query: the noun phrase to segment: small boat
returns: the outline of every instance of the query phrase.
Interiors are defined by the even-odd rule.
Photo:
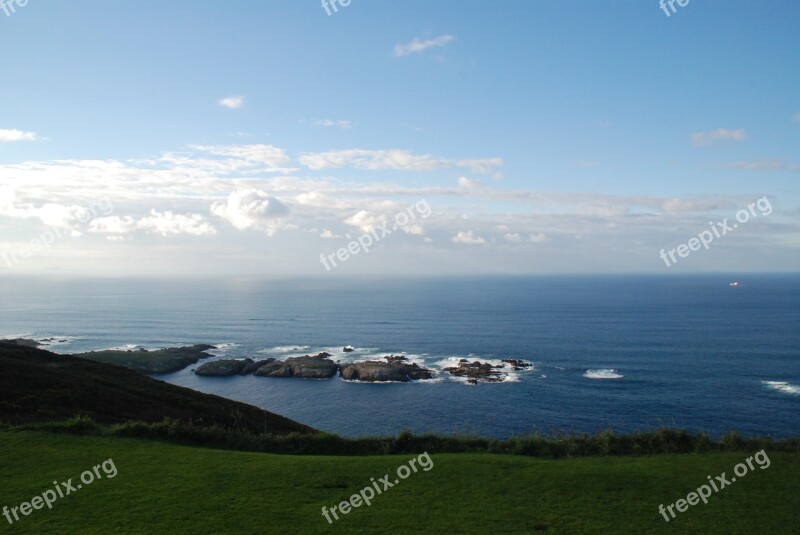
[[[734,287],[738,287],[739,285],[739,281],[729,282],[729,286]]]

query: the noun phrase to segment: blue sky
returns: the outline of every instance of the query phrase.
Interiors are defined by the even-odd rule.
[[[0,233],[0,273],[129,274],[280,275],[415,274],[738,271],[796,271],[800,257],[800,71],[798,65],[800,5],[794,2],[691,1],[668,17],[656,1],[354,1],[329,16],[317,0],[236,2],[31,0],[8,17],[0,10]],[[765,195],[775,209],[667,268],[658,251],[673,248]],[[319,260],[424,199],[432,211],[327,271]]]

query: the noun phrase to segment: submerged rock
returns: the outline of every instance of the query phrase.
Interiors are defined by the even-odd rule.
[[[502,359],[501,361],[512,366],[513,370],[517,371],[525,369],[531,367],[531,364],[522,360],[518,359]]]
[[[503,365],[493,365],[489,363],[482,363],[478,361],[469,362],[464,359],[460,359],[458,366],[444,368],[444,371],[449,373],[454,376],[467,378],[467,382],[471,384],[475,384],[480,381],[489,382],[502,382],[508,376],[502,372]]]

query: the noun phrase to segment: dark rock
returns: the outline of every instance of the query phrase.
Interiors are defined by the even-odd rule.
[[[351,346],[346,346],[344,347],[343,348],[343,352],[350,352],[354,351],[354,348]]]
[[[264,360],[256,361],[249,359],[245,359],[246,364],[242,370],[240,371],[240,375],[248,375],[253,373],[263,366],[277,360],[273,358],[269,358]]]
[[[479,381],[490,382],[501,382],[506,378],[506,374],[501,373],[498,369],[504,367],[500,365],[493,365],[489,363],[482,363],[478,361],[474,361],[470,363],[460,359],[458,366],[445,368],[444,371],[449,373],[454,376],[467,378],[468,383],[475,384]]]
[[[324,352],[319,353],[316,357],[321,358],[326,358],[332,356],[330,353]]]
[[[241,360],[219,360],[205,363],[198,367],[195,372],[196,375],[218,377],[227,377],[240,374],[246,365],[253,362],[251,359]]]
[[[356,380],[368,382],[407,382],[414,380],[429,379],[433,377],[433,372],[414,363],[410,364],[406,363],[406,358],[401,356],[387,356],[386,362],[378,361],[369,361],[345,364],[341,368],[341,377],[346,380]]]
[[[259,368],[255,373],[256,376],[277,377],[316,378],[316,379],[329,378],[335,376],[339,368],[337,364],[331,360],[319,355],[315,356],[310,356],[306,355],[301,357],[293,357],[289,358],[284,361],[276,361],[270,362]]]
[[[531,367],[531,364],[522,360],[518,359],[502,359],[502,363],[503,362],[512,366],[513,370],[517,371],[520,370]]]

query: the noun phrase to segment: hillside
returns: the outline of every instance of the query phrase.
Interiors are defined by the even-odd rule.
[[[64,355],[58,355],[39,349],[8,342],[0,342],[0,421],[14,424],[64,419],[77,415],[86,415],[101,423],[108,424],[135,420],[154,423],[168,417],[204,426],[217,425],[260,433],[286,434],[292,432],[311,433],[313,429],[286,418],[250,405],[168,384],[122,367]]]

